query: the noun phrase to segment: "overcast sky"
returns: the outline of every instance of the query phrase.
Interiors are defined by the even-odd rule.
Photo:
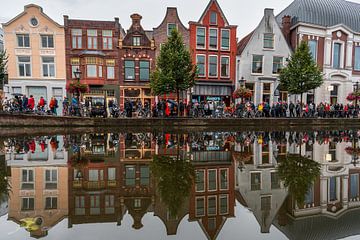
[[[30,3],[34,3],[43,7],[44,12],[60,24],[63,24],[63,15],[67,15],[71,18],[103,20],[113,20],[114,17],[119,17],[123,27],[127,30],[130,25],[130,14],[137,12],[143,16],[142,26],[148,31],[160,24],[165,14],[166,8],[169,6],[178,8],[179,16],[186,27],[189,21],[197,21],[210,0],[35,0],[31,1],[25,0],[1,0],[1,6],[0,23],[6,22],[18,14],[23,11],[23,6]],[[230,24],[234,25],[238,25],[238,39],[243,37],[254,29],[262,18],[264,8],[273,8],[276,14],[290,4],[293,0],[218,0]],[[353,0],[351,1],[360,3],[360,0]]]

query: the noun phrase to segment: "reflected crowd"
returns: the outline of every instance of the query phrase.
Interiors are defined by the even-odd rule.
[[[0,216],[7,216],[7,221],[12,221],[34,238],[51,235],[51,229],[66,218],[69,228],[84,224],[113,223],[115,227],[123,224],[127,215],[131,216],[133,231],[142,231],[144,224],[143,217],[150,212],[153,218],[159,218],[165,226],[167,235],[176,235],[180,223],[186,220],[190,224],[199,224],[206,239],[216,239],[226,223],[227,219],[241,217],[236,215],[236,208],[240,206],[251,211],[259,226],[258,231],[264,234],[270,233],[273,226],[290,239],[333,239],[360,234],[356,227],[360,221],[356,214],[360,211],[360,164],[359,160],[360,150],[359,140],[360,131],[354,130],[339,131],[277,132],[199,132],[182,134],[164,133],[100,133],[77,135],[26,137],[2,139],[0,155]]]

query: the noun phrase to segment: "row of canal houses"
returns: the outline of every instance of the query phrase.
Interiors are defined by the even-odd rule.
[[[3,24],[5,47],[9,56],[8,70],[9,80],[4,89],[5,95],[9,97],[14,93],[34,95],[36,99],[55,97],[61,102],[66,93],[66,86],[76,80],[75,72],[78,68],[81,72],[80,82],[89,85],[90,91],[83,97],[104,96],[109,100],[115,100],[122,105],[125,99],[153,103],[157,98],[151,95],[149,87],[150,74],[154,70],[161,47],[167,40],[170,33],[175,28],[182,34],[185,45],[189,48],[193,61],[198,67],[198,76],[195,86],[182,96],[185,101],[223,100],[228,105],[232,100],[232,91],[243,84],[253,92],[252,100],[256,103],[265,102],[289,101],[289,95],[279,84],[279,73],[300,41],[307,41],[314,59],[324,74],[324,86],[304,94],[304,99],[308,102],[331,102],[346,103],[346,97],[352,90],[360,75],[360,21],[357,13],[360,9],[360,5],[343,0],[295,0],[276,17],[272,9],[264,9],[264,15],[259,24],[253,31],[239,41],[237,37],[237,26],[229,23],[217,0],[210,0],[198,21],[190,21],[186,27],[181,21],[176,8],[168,7],[163,22],[151,30],[145,30],[142,26],[142,16],[136,13],[131,15],[132,23],[127,32],[116,17],[113,21],[103,21],[72,19],[64,15],[64,25],[58,24],[43,12],[42,8],[34,4],[26,5],[23,12],[8,22]],[[297,96],[293,96],[291,100],[295,100]],[[172,98],[171,94],[164,97]]]
[[[325,240],[334,235],[341,237],[357,234],[358,214],[360,210],[360,169],[352,155],[346,153],[346,148],[359,142],[338,141],[355,133],[347,132],[340,133],[335,132],[318,134],[317,141],[304,143],[300,146],[299,142],[310,137],[305,133],[282,132],[271,136],[263,132],[256,135],[242,133],[237,141],[227,133],[204,133],[196,135],[187,135],[165,134],[154,139],[152,134],[137,133],[129,134],[89,134],[77,137],[67,136],[54,136],[50,138],[25,138],[14,146],[7,145],[4,157],[8,169],[11,189],[8,205],[8,219],[20,224],[22,219],[34,219],[38,226],[28,230],[31,236],[37,238],[46,236],[56,224],[66,219],[70,228],[93,223],[112,223],[118,226],[128,225],[129,218],[125,216],[131,216],[132,229],[140,231],[147,222],[143,221],[146,214],[153,213],[165,226],[167,235],[176,235],[181,222],[186,221],[197,223],[207,239],[217,239],[227,220],[236,216],[238,203],[252,212],[259,225],[259,232],[267,234],[273,225],[291,239],[301,236],[305,239],[317,239],[320,234]],[[159,191],[158,182],[151,169],[154,155],[176,157],[183,154],[187,155],[195,169],[196,179],[189,190],[190,194],[184,201],[176,216],[172,216]],[[321,167],[321,172],[307,193],[303,205],[299,205],[280,179],[276,168],[287,153],[298,154],[318,162]],[[73,147],[82,142],[87,142],[79,148]],[[307,226],[310,221],[319,224]],[[309,231],[302,231],[305,226]]]

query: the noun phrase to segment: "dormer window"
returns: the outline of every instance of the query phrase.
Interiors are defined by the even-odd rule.
[[[217,25],[217,13],[215,12],[211,12],[210,15],[210,24],[213,25]]]
[[[168,23],[167,27],[168,27],[167,31],[167,35],[168,37],[171,36],[172,31],[175,29],[177,29],[177,25],[174,23]]]
[[[133,46],[140,46],[141,44],[141,40],[140,36],[134,36],[133,39]]]

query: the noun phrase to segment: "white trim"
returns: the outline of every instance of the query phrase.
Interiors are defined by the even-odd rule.
[[[218,55],[208,55],[208,70],[207,74],[208,72],[207,76],[210,78],[218,78],[219,66],[219,62]],[[217,61],[216,74],[216,76],[210,76],[210,58],[212,57],[216,57]]]
[[[205,200],[205,196],[200,196],[202,197],[195,197],[195,216],[197,217],[201,217],[206,215],[206,211],[207,211],[206,207],[207,205]],[[203,201],[203,214],[197,214],[197,201],[198,199],[202,199]]]
[[[20,190],[31,190],[29,189],[23,189],[22,186],[23,183],[32,183],[33,185],[33,189],[31,189],[32,191],[35,190],[35,185],[36,179],[35,168],[30,168],[26,167],[24,168],[20,168],[20,175],[21,173],[20,182]],[[28,171],[27,172],[31,170],[33,173],[33,180],[32,182],[26,181],[28,182],[24,182],[22,171],[24,170]],[[27,175],[28,176],[29,176],[28,172]]]
[[[230,56],[226,55],[221,55],[220,58],[220,76],[226,78],[230,78]],[[222,73],[221,68],[222,70],[222,58],[227,58],[228,60],[228,74],[227,76],[223,76]]]
[[[358,69],[356,68],[355,67],[356,59],[358,58],[355,58],[358,57],[359,65],[360,66],[360,47],[359,45],[356,46],[354,46],[354,54],[353,69],[355,71],[360,71],[360,67]],[[359,50],[359,55],[357,56],[356,55],[356,48],[358,48]]]
[[[47,184],[46,177],[46,171],[50,171],[50,178],[52,180],[48,182],[50,183],[55,183],[55,181],[53,181],[52,176],[52,170],[56,170],[56,181],[57,187],[56,189],[58,189],[59,179],[59,173],[58,168],[52,167],[46,167],[48,168],[44,168],[43,175],[43,189],[46,189],[46,182]],[[54,190],[55,190],[55,189],[51,189]]]
[[[17,74],[18,78],[28,79],[32,78],[33,69],[32,68],[32,56],[30,55],[16,55],[16,60]],[[29,57],[30,59],[30,76],[20,76],[19,65],[19,57]],[[24,70],[26,73],[26,68]]]
[[[263,54],[252,54],[251,59],[251,75],[264,75],[264,56]],[[258,56],[262,56],[262,72],[260,73],[254,73],[253,71],[253,67],[254,57],[255,55]]]
[[[229,169],[227,168],[220,168],[219,171],[219,179],[220,183],[219,186],[219,190],[229,190]],[[222,184],[221,177],[221,172],[222,170],[226,170],[226,178],[227,188],[221,188],[221,182]]]
[[[56,68],[57,70],[56,63],[56,57],[54,56],[40,56],[40,60],[41,64],[40,69],[41,73],[40,71],[40,75],[42,78],[51,79],[56,78]],[[54,61],[53,60],[54,70],[54,76],[49,76],[44,76],[43,71],[43,63],[44,65],[43,58],[45,57],[52,57]],[[50,75],[50,68],[48,68],[48,71],[49,75]],[[49,63],[44,63],[47,64],[49,67]]]
[[[207,30],[206,27],[197,26],[196,29],[196,49],[206,49],[207,43],[207,36],[206,38],[207,34]],[[204,45],[204,47],[199,47],[197,43],[198,43],[198,35],[197,33],[199,28],[204,29],[204,42],[205,40]]]
[[[169,33],[168,29],[169,31],[169,25],[171,24],[175,25],[177,30],[178,30],[178,25],[179,24],[175,23],[168,22],[167,25],[167,37],[170,37],[171,33]]]
[[[40,44],[39,49],[44,50],[54,50],[56,49],[55,42],[56,44],[56,39],[54,34],[39,33],[39,40]],[[53,38],[53,47],[43,47],[42,44],[42,36],[52,36]]]
[[[340,40],[334,40],[332,41],[331,58],[331,68],[334,69],[342,69],[346,68],[344,66],[345,58],[344,60],[345,52],[345,42]],[[334,65],[334,47],[336,43],[340,44],[341,45],[340,52],[339,60],[340,60],[339,64],[339,68],[335,68]]]
[[[262,190],[263,186],[261,185],[263,184],[262,177],[262,172],[260,171],[251,171],[249,176],[250,178],[249,180],[250,184],[250,191],[258,191]],[[258,190],[252,190],[251,185],[252,185],[251,181],[251,175],[254,174],[260,174],[260,189]]]
[[[207,189],[209,192],[213,192],[218,190],[218,173],[217,169],[209,169],[205,172],[207,172]],[[209,177],[210,171],[215,171],[215,189],[210,189],[209,182],[210,184]]]
[[[226,29],[222,28],[220,30],[221,35],[220,33],[221,37],[220,38],[220,49],[223,51],[230,51],[231,47],[231,39],[230,41],[231,37],[231,33],[230,29]],[[223,31],[228,31],[229,33],[229,48],[227,49],[223,48],[222,45],[222,39]]]
[[[207,212],[207,216],[216,216],[218,211],[218,205],[217,207],[218,203],[218,200],[217,195],[209,195],[211,196],[207,196],[207,210],[206,208]],[[208,210],[209,210],[209,198],[215,198],[215,214],[210,214]]]
[[[209,26],[208,42],[208,46],[207,46],[209,50],[218,50],[219,48],[219,30],[218,28],[210,27]],[[211,35],[210,36],[211,30],[216,30],[216,37],[217,43],[216,48],[212,48],[210,45],[210,41]]]
[[[206,171],[203,169],[199,170],[196,170],[196,172],[203,172],[203,190],[197,190],[197,185],[195,182],[195,192],[202,193],[200,192],[205,192],[206,188]]]
[[[206,68],[207,64],[207,61],[206,54],[196,54],[196,65],[198,64],[198,59],[197,57],[199,56],[203,56],[204,58],[204,75],[198,75],[198,77],[206,77],[207,75],[207,66]]]
[[[229,212],[229,195],[227,194],[223,194],[219,196],[219,215],[227,215]],[[227,199],[227,209],[226,213],[221,213],[221,199],[222,199],[225,198]]]

